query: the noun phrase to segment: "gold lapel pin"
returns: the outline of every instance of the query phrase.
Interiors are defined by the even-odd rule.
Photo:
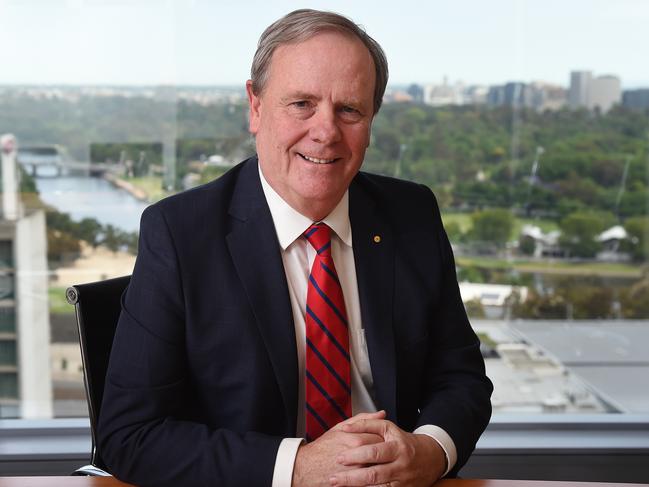
[[[381,241],[381,236],[379,235],[375,235],[373,238],[374,243],[380,243]]]

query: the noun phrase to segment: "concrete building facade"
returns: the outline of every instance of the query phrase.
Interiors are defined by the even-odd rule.
[[[621,83],[619,78],[615,76],[607,75],[597,77],[591,81],[588,108],[592,110],[599,109],[602,113],[606,113],[615,105],[619,104],[622,99]]]
[[[2,136],[2,208],[0,214],[0,417],[47,418],[52,417],[52,395],[49,353],[50,332],[48,297],[47,251],[45,213],[41,210],[25,213],[20,202],[16,162],[16,147],[15,138]]]
[[[590,87],[592,79],[592,72],[588,71],[573,71],[570,75],[570,86],[568,94],[568,105],[572,108],[588,107],[590,92]]]

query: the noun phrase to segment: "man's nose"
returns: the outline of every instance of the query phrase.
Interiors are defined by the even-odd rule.
[[[331,108],[321,108],[316,112],[315,116],[311,118],[312,124],[310,131],[310,135],[313,141],[325,144],[331,144],[339,141],[341,137],[341,133],[339,127],[335,109]]]

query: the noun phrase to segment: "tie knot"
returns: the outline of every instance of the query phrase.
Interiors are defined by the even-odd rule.
[[[317,223],[312,225],[304,232],[304,236],[320,256],[325,257],[331,255],[331,230],[325,223]]]

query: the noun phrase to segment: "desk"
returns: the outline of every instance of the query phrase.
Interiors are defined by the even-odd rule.
[[[561,481],[536,481],[514,480],[494,480],[472,479],[450,479],[446,480],[442,480],[436,483],[434,487],[649,487],[649,484],[612,483]]]
[[[119,481],[112,477],[61,477],[8,477],[0,478],[0,487],[129,487],[130,485]],[[538,481],[504,480],[453,479],[438,481],[434,487],[635,487],[649,487],[649,484],[595,483],[574,482]]]

